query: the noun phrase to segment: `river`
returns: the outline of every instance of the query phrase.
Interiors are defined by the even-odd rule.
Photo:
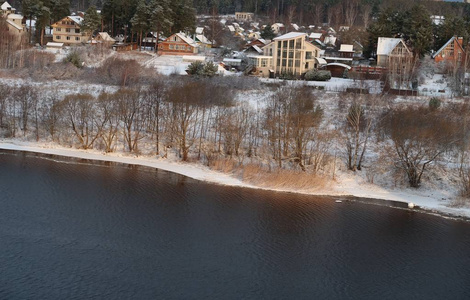
[[[92,163],[88,161],[1,150],[0,159],[0,299],[356,299],[470,299],[470,223],[462,220],[452,220],[419,212],[352,201],[335,202],[335,198],[310,196],[222,186],[202,182],[161,170],[113,163]]]

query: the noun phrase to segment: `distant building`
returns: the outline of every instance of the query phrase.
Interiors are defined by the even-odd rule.
[[[289,74],[300,77],[309,70],[317,68],[321,65],[326,65],[326,61],[320,58],[320,49],[307,41],[307,33],[291,32],[276,38],[269,44],[263,47],[263,55],[251,56],[249,57],[255,69],[255,74],[265,77],[285,74]]]
[[[194,54],[198,53],[199,45],[191,38],[187,36],[183,33],[175,33],[162,42],[158,46],[160,54],[172,55],[183,55]]]
[[[435,61],[437,63],[444,61],[454,66],[462,65],[465,61],[465,51],[463,47],[463,37],[454,36],[432,55],[432,57]]]
[[[83,22],[83,18],[78,16],[68,16],[51,25],[53,32],[53,42],[59,43],[63,43],[66,45],[78,44],[87,42],[90,36],[81,31],[81,23]]]
[[[378,66],[387,68],[387,85],[393,89],[410,89],[413,70],[413,55],[401,38],[390,38],[378,37],[377,56],[377,64]]]
[[[11,6],[6,0],[0,7],[1,11],[3,15],[14,14],[16,11],[16,9]]]
[[[246,12],[235,12],[235,19],[238,21],[252,21],[254,17],[254,13]]]
[[[275,23],[271,25],[271,27],[274,33],[276,34],[280,34],[285,31],[285,26],[281,23]]]

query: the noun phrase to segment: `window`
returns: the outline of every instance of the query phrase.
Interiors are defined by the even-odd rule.
[[[59,40],[61,39],[61,36],[56,36],[56,39]]]
[[[80,29],[75,29],[75,33],[80,33]]]
[[[286,48],[287,48],[287,41],[283,41],[283,47]]]
[[[70,32],[70,29],[68,28],[66,28],[66,32]]]
[[[56,28],[56,31],[59,32],[61,31],[61,28]]]
[[[70,36],[68,36],[67,35],[66,40],[70,40]]]
[[[312,52],[306,52],[306,58],[307,60],[312,58]]]
[[[75,37],[76,42],[77,41],[80,41],[80,37]]]
[[[169,47],[170,50],[173,50],[174,49],[174,45],[170,44]]]
[[[70,25],[74,25],[76,24],[72,21],[71,20]]]
[[[191,47],[189,46],[187,46],[187,50],[190,51],[191,51]]]
[[[294,48],[294,40],[290,40],[289,43],[289,48]]]
[[[278,48],[281,48],[281,41],[278,41]]]

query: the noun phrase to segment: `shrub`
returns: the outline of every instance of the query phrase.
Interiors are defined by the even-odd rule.
[[[435,110],[439,108],[441,104],[441,103],[440,99],[436,97],[432,97],[429,101],[429,107],[431,110]]]
[[[310,81],[327,81],[331,79],[331,73],[330,71],[322,70],[310,70],[306,72],[305,76],[305,80]]]
[[[76,51],[72,51],[63,59],[64,63],[68,63],[68,62],[72,63],[75,67],[80,68],[84,67],[83,66],[83,61],[81,58],[80,54]]]
[[[195,61],[189,65],[187,70],[185,71],[190,75],[208,77],[212,77],[216,75],[218,70],[218,66],[211,62],[204,63],[200,61]]]
[[[197,61],[193,62],[188,66],[187,73],[190,75],[197,75],[201,74],[204,67],[204,63],[200,61]]]

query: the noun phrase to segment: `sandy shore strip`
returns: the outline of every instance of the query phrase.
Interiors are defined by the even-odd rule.
[[[111,153],[107,154],[94,150],[82,150],[62,147],[49,144],[40,144],[18,141],[4,140],[0,142],[0,149],[32,152],[67,157],[120,163],[137,165],[155,168],[176,173],[198,180],[225,185],[285,192],[293,192],[286,190],[263,188],[246,183],[230,175],[211,170],[207,167],[197,164],[184,163],[156,157],[126,155],[121,153]],[[447,215],[459,216],[470,218],[470,207],[461,208],[448,206],[448,200],[443,198],[444,194],[440,191],[422,191],[413,189],[397,190],[391,191],[372,184],[365,183],[358,179],[354,174],[340,173],[337,178],[336,183],[330,190],[323,190],[312,192],[300,192],[298,193],[322,196],[350,196],[364,198],[369,198],[402,202],[408,203],[411,202],[422,208]]]

